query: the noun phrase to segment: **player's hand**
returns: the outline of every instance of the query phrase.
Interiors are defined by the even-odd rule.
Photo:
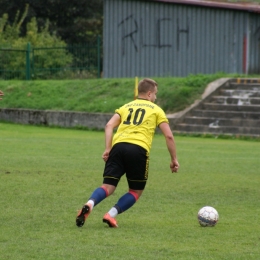
[[[102,158],[106,163],[107,159],[108,161],[109,155],[110,150],[105,150],[102,156]]]
[[[179,164],[177,160],[173,160],[170,164],[170,168],[172,172],[176,172],[177,174],[180,165]]]

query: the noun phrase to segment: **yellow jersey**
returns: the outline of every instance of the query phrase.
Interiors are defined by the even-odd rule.
[[[141,146],[149,152],[151,148],[153,136],[154,136],[155,128],[163,122],[169,123],[169,122],[164,112],[160,107],[148,100],[144,99],[137,99],[133,101],[126,104],[118,109],[115,110],[115,113],[119,114],[121,118],[121,122],[113,138],[113,146],[117,143],[124,142],[135,144]]]

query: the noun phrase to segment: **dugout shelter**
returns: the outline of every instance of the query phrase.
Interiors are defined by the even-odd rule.
[[[185,0],[156,0],[152,1],[134,0],[104,0],[103,58],[103,74],[104,78],[131,77],[165,77],[169,76],[184,77],[190,74],[210,74],[219,72],[255,74],[260,72],[260,6],[256,4],[245,4],[215,1]]]

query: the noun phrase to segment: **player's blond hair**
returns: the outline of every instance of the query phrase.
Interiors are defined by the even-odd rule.
[[[141,80],[138,85],[138,93],[143,94],[149,92],[147,91],[152,91],[158,86],[157,82],[149,78],[145,78]]]

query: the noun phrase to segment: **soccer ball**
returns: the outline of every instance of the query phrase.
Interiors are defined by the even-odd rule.
[[[215,208],[214,208],[210,206],[206,206],[202,208],[201,208],[198,213],[198,220],[199,224],[203,227],[211,227],[216,225],[219,219],[219,215]]]

